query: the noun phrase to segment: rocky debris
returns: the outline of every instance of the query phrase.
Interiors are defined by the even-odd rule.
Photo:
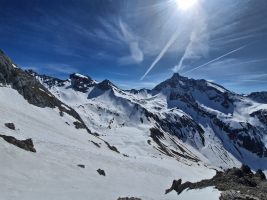
[[[115,146],[111,146],[108,142],[104,141],[106,145],[107,145],[109,149],[117,153],[120,153],[116,147]]]
[[[121,197],[123,198],[120,197],[116,200],[141,200],[143,199],[132,197]]]
[[[81,168],[85,168],[85,165],[81,164],[76,165]]]
[[[0,135],[0,137],[2,137],[5,141],[18,147],[27,151],[36,152],[36,148],[35,150],[34,145],[32,139],[20,140],[16,139],[15,137],[3,135]]]
[[[256,197],[252,197],[254,196],[241,194],[240,193],[239,191],[231,190],[227,190],[229,191],[224,191],[221,193],[220,200],[262,200]]]
[[[93,141],[89,141],[92,143],[97,147],[100,148],[100,144],[97,143]]]
[[[235,168],[229,169],[224,172],[217,172],[215,176],[208,180],[203,180],[199,182],[195,183],[188,182],[182,183],[181,179],[173,181],[172,187],[166,190],[166,194],[174,190],[179,194],[186,189],[200,189],[208,187],[213,186],[220,191],[223,191],[222,195],[219,199],[224,200],[235,199],[258,200],[258,199],[262,200],[266,199],[267,193],[267,183],[266,178],[262,171],[258,170],[256,174],[253,173],[248,166],[244,165],[240,168]]]
[[[15,130],[15,126],[14,123],[5,123],[5,126],[10,129],[13,130]]]
[[[101,169],[98,169],[97,171],[99,175],[106,176],[105,171]]]

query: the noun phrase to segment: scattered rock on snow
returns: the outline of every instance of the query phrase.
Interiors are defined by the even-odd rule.
[[[13,130],[15,130],[15,126],[14,123],[5,123],[5,126],[10,129]]]
[[[120,153],[116,147],[115,146],[111,146],[108,142],[104,141],[106,145],[107,145],[109,149],[118,153]]]
[[[15,137],[3,135],[0,135],[0,137],[2,137],[5,141],[18,147],[27,151],[36,152],[36,148],[35,150],[32,140],[33,139],[19,140],[15,138]]]
[[[85,165],[81,164],[76,165],[81,168],[85,168]]]
[[[100,145],[97,143],[93,141],[89,141],[92,143],[97,147],[100,148]]]
[[[106,176],[105,171],[101,169],[99,169],[96,171],[100,174],[98,175]]]
[[[143,199],[132,197],[122,197],[124,198],[119,197],[118,200],[141,200]]]

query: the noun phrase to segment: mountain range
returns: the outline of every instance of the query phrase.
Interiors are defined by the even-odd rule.
[[[151,89],[131,90],[123,90],[108,80],[99,82],[88,76],[77,73],[71,74],[68,79],[63,80],[45,75],[41,75],[31,70],[22,70],[2,51],[0,51],[0,111],[2,116],[0,120],[0,134],[5,136],[0,142],[1,153],[0,158],[3,163],[0,167],[0,176],[5,184],[1,190],[5,199],[15,199],[19,196],[23,199],[29,199],[37,197],[41,193],[47,194],[37,199],[55,199],[55,190],[62,195],[59,199],[72,199],[78,195],[79,199],[85,199],[89,197],[97,199],[115,199],[121,196],[138,196],[143,199],[177,199],[177,195],[171,193],[167,195],[162,194],[172,180],[180,177],[186,180],[195,181],[211,177],[217,171],[246,164],[255,170],[259,169],[267,170],[267,92],[256,92],[246,95],[238,94],[210,81],[190,79],[176,73],[170,78]],[[31,137],[36,152],[29,153],[21,149],[21,145],[15,145]],[[98,168],[104,169],[107,177],[100,177],[96,172]],[[12,137],[14,142],[6,142],[5,137]],[[32,191],[27,191],[28,185],[34,185]],[[216,195],[214,191],[207,190],[210,196]],[[7,124],[14,124],[12,129]],[[10,194],[12,190],[16,191]]]

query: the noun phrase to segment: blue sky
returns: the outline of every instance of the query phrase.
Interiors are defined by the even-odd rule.
[[[244,93],[267,90],[267,0],[196,0],[196,4],[186,10],[180,9],[176,0],[24,0],[0,0],[0,48],[6,52],[18,65],[24,68],[31,68],[38,72],[66,79],[70,73],[77,72],[88,75],[97,80],[108,79],[123,88],[150,88],[171,76],[174,71],[186,76],[194,78],[201,78],[216,82],[230,89],[240,93]],[[154,61],[152,69],[141,81],[140,79],[151,66]],[[235,51],[221,59],[215,59],[232,51]],[[196,68],[214,59],[216,60],[208,65]]]

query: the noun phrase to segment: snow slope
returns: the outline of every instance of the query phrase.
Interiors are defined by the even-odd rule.
[[[58,200],[77,199],[90,199],[103,200],[116,199],[120,196],[133,196],[142,198],[143,200],[158,199],[177,199],[177,194],[174,193],[164,196],[164,190],[169,187],[174,178],[181,178],[185,180],[195,181],[210,177],[214,175],[214,171],[197,164],[189,166],[163,155],[157,158],[143,155],[142,157],[125,157],[108,149],[103,143],[103,141],[81,129],[76,129],[72,126],[68,126],[65,122],[72,123],[75,119],[65,114],[62,118],[56,109],[46,108],[40,108],[30,104],[16,91],[8,87],[0,87],[0,112],[2,116],[0,119],[0,133],[21,139],[32,138],[36,149],[37,153],[28,152],[14,146],[6,142],[0,138],[0,158],[1,162],[0,171],[0,190],[2,199],[45,199],[54,199]],[[3,124],[7,122],[13,122],[16,127],[15,131],[8,129]],[[104,169],[107,175],[106,177],[98,175],[96,171],[99,168]],[[101,143],[101,148],[96,147],[91,141],[92,140],[97,143]],[[84,169],[77,167],[78,164],[85,164]],[[184,193],[182,199],[189,199]],[[125,152],[131,154],[126,147]],[[209,190],[201,194],[206,195]],[[191,190],[188,195],[193,195]]]

